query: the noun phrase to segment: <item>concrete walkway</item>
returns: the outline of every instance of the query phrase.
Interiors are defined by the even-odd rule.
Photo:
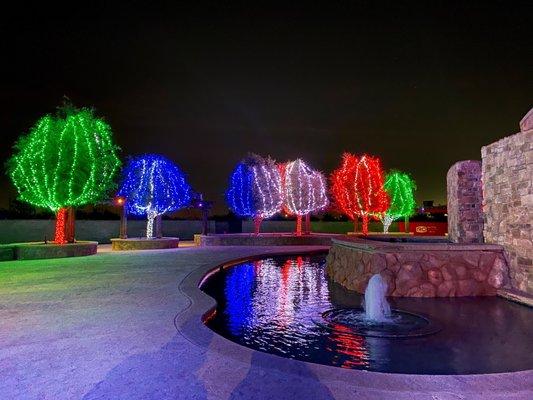
[[[196,316],[214,302],[195,287],[198,277],[216,265],[225,261],[260,253],[278,252],[289,248],[214,247],[206,248],[189,247],[172,250],[136,252],[104,252],[92,257],[49,260],[0,262],[0,399],[319,399],[443,399],[533,399],[533,371],[515,373],[471,376],[429,376],[393,375],[343,369],[296,361],[254,351],[227,341],[206,328]]]

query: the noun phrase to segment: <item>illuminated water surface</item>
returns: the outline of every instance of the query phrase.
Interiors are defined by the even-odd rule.
[[[435,318],[443,325],[442,331],[425,337],[396,339],[364,337],[343,325],[329,322],[322,317],[323,312],[340,307],[359,307],[363,297],[328,281],[324,273],[325,255],[274,257],[239,264],[214,275],[205,282],[202,289],[218,301],[217,310],[205,324],[223,336],[242,345],[281,356],[340,367],[388,372],[427,374],[464,374],[513,371],[533,368],[533,345],[527,336],[533,334],[533,311],[526,307],[498,298],[410,299],[390,299],[393,307]]]

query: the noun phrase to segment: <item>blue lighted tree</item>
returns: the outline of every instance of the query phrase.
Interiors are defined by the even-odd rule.
[[[187,182],[184,174],[178,166],[166,158],[160,155],[149,154],[130,159],[123,172],[123,182],[118,195],[126,198],[126,209],[128,213],[147,216],[147,225],[146,234],[147,238],[153,238],[154,219],[158,216],[168,212],[172,212],[187,206],[190,202],[193,194],[191,186]]]
[[[281,176],[275,161],[270,158],[264,158],[255,154],[251,154],[237,164],[230,177],[229,187],[226,193],[226,197],[229,208],[236,214],[242,217],[253,217],[255,225],[255,233],[258,234],[261,222],[264,218],[268,218],[280,211],[283,200],[283,196],[281,182]]]

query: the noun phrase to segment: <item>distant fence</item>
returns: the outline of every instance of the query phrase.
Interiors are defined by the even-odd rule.
[[[53,241],[55,220],[0,220],[0,243],[11,243],[31,241],[42,241],[46,238]],[[92,240],[101,243],[110,243],[110,239],[118,237],[119,231],[119,220],[76,220],[76,239],[81,240]],[[163,220],[163,234],[166,236],[177,236],[184,240],[188,240],[192,239],[194,234],[201,233],[202,229],[202,221],[196,220]],[[128,220],[128,235],[131,237],[140,237],[145,235],[146,231],[146,221],[138,220]],[[215,221],[209,221],[211,231],[215,230]]]
[[[311,221],[312,232],[329,233],[343,233],[352,232],[354,228],[353,222],[349,221],[344,222],[330,221]],[[295,221],[274,221],[264,220],[261,225],[261,232],[290,232],[295,231]],[[255,231],[253,221],[242,221],[242,231],[247,233]],[[374,221],[369,223],[369,231],[383,232],[383,225],[379,222]],[[393,232],[398,231],[398,227],[396,221],[390,227],[389,231]],[[362,225],[360,221],[359,226],[360,231]]]
[[[0,243],[12,243],[34,241],[53,240],[55,220],[0,220]],[[81,240],[92,240],[101,243],[110,243],[111,238],[118,237],[119,231],[119,220],[76,220],[76,239]],[[183,240],[191,240],[194,235],[202,232],[202,221],[196,220],[163,220],[162,230],[165,236],[176,236]],[[209,221],[209,232],[214,233],[220,233],[253,232],[253,221],[233,221],[229,222],[221,221]],[[353,222],[341,222],[311,221],[313,232],[330,233],[345,233],[353,230]],[[295,221],[273,221],[265,220],[261,226],[261,232],[291,232],[295,230]],[[128,220],[128,236],[133,237],[145,236],[146,222],[141,220]],[[370,231],[382,232],[382,225],[378,222],[371,222]],[[398,230],[397,224],[393,223],[390,229],[391,233]]]

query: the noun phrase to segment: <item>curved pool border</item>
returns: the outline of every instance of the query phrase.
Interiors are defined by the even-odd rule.
[[[219,269],[262,257],[324,253],[329,247],[312,247],[303,246],[293,249],[273,249],[269,251],[262,247],[248,256],[228,259],[223,262],[205,264],[195,269],[185,276],[178,285],[178,289],[188,300],[190,304],[174,317],[174,324],[179,334],[192,344],[208,352],[215,352],[228,358],[248,365],[252,356],[260,354],[262,362],[261,366],[265,371],[276,370],[286,374],[292,374],[296,377],[300,375],[302,365],[312,371],[320,380],[340,383],[346,386],[346,395],[353,396],[355,388],[388,392],[395,395],[399,392],[441,394],[448,397],[453,393],[459,393],[467,398],[504,398],[511,392],[513,399],[529,398],[533,389],[533,369],[515,372],[460,375],[431,375],[386,373],[363,370],[349,369],[297,360],[258,351],[231,341],[213,331],[203,323],[204,317],[217,306],[217,302],[198,287],[207,275]]]

